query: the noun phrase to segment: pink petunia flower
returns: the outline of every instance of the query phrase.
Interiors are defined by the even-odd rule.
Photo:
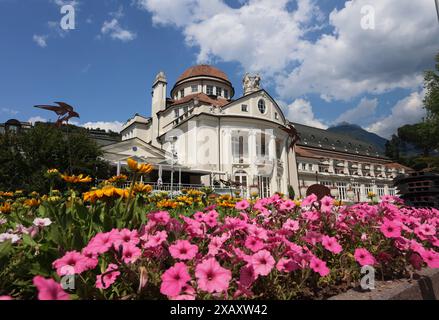
[[[335,254],[338,254],[343,250],[341,245],[340,245],[335,237],[323,236],[322,239],[322,245],[329,251]]]
[[[300,229],[299,224],[299,222],[295,220],[289,219],[288,218],[284,224],[283,224],[282,228],[289,231],[294,232],[299,230]]]
[[[282,202],[280,206],[279,207],[280,210],[283,211],[289,211],[295,208],[295,206],[296,206],[294,202],[290,200],[285,200],[287,201]]]
[[[429,268],[439,268],[439,253],[436,252],[432,250],[423,250],[420,255]]]
[[[381,226],[380,229],[384,236],[388,238],[397,238],[401,236],[401,225],[398,223],[392,220],[384,219],[384,221]]]
[[[35,276],[33,279],[33,285],[37,288],[38,292],[38,300],[47,300],[51,301],[58,300],[70,300],[69,295],[62,289],[61,285],[52,279],[46,279],[41,276]]]
[[[311,259],[310,264],[310,268],[317,273],[318,273],[323,277],[329,274],[330,273],[330,269],[329,269],[324,261],[314,256]]]
[[[240,275],[239,282],[243,287],[248,288],[257,280],[257,276],[254,271],[253,267],[251,265],[247,265],[240,268]]]
[[[123,259],[124,263],[129,264],[133,263],[138,260],[138,259],[141,255],[141,250],[136,246],[129,243],[128,244],[124,244],[122,247],[122,261]]]
[[[172,267],[165,271],[161,277],[162,282],[160,290],[161,293],[169,297],[177,297],[182,291],[184,287],[191,278],[188,272],[187,267],[183,262],[179,262]]]
[[[87,244],[88,251],[98,254],[102,254],[108,252],[112,246],[114,237],[114,232],[108,232],[106,233],[100,233],[98,234],[90,240],[88,246]]]
[[[150,219],[160,225],[166,225],[168,224],[170,220],[170,216],[168,212],[166,211],[158,211],[160,212],[151,213],[149,216]]]
[[[141,237],[142,241],[144,241],[143,248],[148,249],[155,248],[159,246],[164,242],[167,240],[167,236],[168,236],[166,231],[159,231],[152,235],[147,234]]]
[[[12,300],[14,299],[10,296],[9,296],[3,295],[5,296],[0,296],[0,301],[7,301]]]
[[[294,260],[285,258],[281,258],[278,262],[276,266],[276,269],[281,272],[292,272],[297,270],[301,268],[300,267]]]
[[[116,250],[118,250],[121,244],[122,245],[128,244],[137,245],[140,241],[137,230],[121,229],[123,230],[118,231],[113,234],[113,244]]]
[[[209,258],[196,266],[195,273],[197,280],[198,287],[202,290],[211,293],[215,292],[219,293],[227,291],[230,281],[232,277],[231,271],[224,268],[213,258]]]
[[[252,265],[256,275],[258,275],[265,276],[269,274],[273,268],[275,264],[275,260],[274,259],[271,255],[269,251],[265,250],[261,250],[255,254],[251,257],[251,265]]]
[[[97,277],[95,286],[99,289],[108,289],[116,280],[119,277],[120,273],[118,270],[118,266],[114,264],[110,264],[103,275],[98,275]]]
[[[66,253],[63,257],[56,260],[51,264],[56,270],[58,275],[61,276],[77,274],[81,274],[85,271],[89,270],[90,265],[89,264],[88,258],[84,256],[80,253],[76,251],[71,251]]]
[[[245,245],[248,248],[252,251],[255,252],[257,252],[265,247],[265,246],[262,240],[258,238],[253,236],[250,236],[246,238]]]
[[[189,241],[185,240],[179,240],[174,244],[169,247],[169,251],[171,255],[174,259],[186,260],[190,260],[194,258],[198,252],[198,246],[194,245],[192,245]]]
[[[369,251],[363,248],[357,248],[355,251],[354,256],[356,261],[362,266],[373,266],[376,262],[375,258],[371,255]]]
[[[328,196],[325,196],[325,197],[321,199],[321,206],[320,208],[321,212],[325,213],[327,214],[331,212],[334,203],[334,199]]]
[[[244,200],[240,201],[235,204],[235,208],[240,211],[242,211],[248,209],[250,205],[248,201],[247,200]]]
[[[302,208],[308,206],[309,206],[315,203],[317,200],[318,199],[316,195],[314,194],[313,194],[309,196],[304,199],[303,200],[301,204]]]

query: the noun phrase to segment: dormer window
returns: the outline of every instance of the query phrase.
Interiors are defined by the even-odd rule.
[[[222,96],[222,88],[218,87],[216,87],[216,95],[218,96]]]
[[[277,112],[275,112],[275,119],[278,120],[279,118],[279,116]]]
[[[229,99],[229,91],[225,89],[224,92],[224,98]]]
[[[265,114],[266,110],[266,105],[264,100],[262,99],[260,100],[259,100],[258,104],[258,108],[261,113],[264,114]]]
[[[248,112],[248,105],[243,104],[242,106],[241,104],[241,108],[242,112]]]
[[[180,92],[180,97],[183,98],[185,97],[185,93],[183,88]]]
[[[198,92],[198,86],[196,85],[192,85],[191,88],[192,93],[194,93]]]
[[[209,95],[213,95],[213,86],[209,85],[207,85],[206,88],[206,94]]]

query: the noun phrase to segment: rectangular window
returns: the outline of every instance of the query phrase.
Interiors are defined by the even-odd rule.
[[[174,112],[175,118],[178,118],[179,116],[179,109],[175,109]]]
[[[232,137],[232,151],[233,157],[235,162],[239,163],[244,162],[244,159],[248,158],[248,145],[247,141],[248,137],[245,135],[234,134]]]
[[[216,87],[216,95],[218,96],[222,96],[222,88],[218,87]]]
[[[224,92],[224,97],[227,99],[229,99],[229,94],[228,90],[225,89]]]
[[[213,95],[213,86],[209,85],[207,85],[206,90],[206,94],[209,95]]]
[[[185,95],[184,90],[183,88],[180,92],[181,99],[182,97],[183,99]]]
[[[185,115],[188,111],[188,106],[185,106],[183,109],[183,112]]]
[[[379,185],[377,186],[378,196],[381,197],[385,195],[385,189],[384,185]]]
[[[266,138],[265,134],[259,134],[258,137],[258,141],[261,143],[257,143],[257,155],[263,157],[265,157],[267,154]]]
[[[243,104],[241,107],[242,112],[248,112],[248,105]]]
[[[191,87],[192,93],[194,93],[198,92],[198,85],[192,85]]]
[[[279,116],[277,112],[275,112],[275,119],[278,120],[279,118]]]
[[[339,192],[339,197],[342,201],[346,201],[348,200],[347,195],[347,183],[343,182],[338,182],[337,184],[337,188]]]

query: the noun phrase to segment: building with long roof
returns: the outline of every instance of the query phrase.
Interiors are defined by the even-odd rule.
[[[338,190],[342,199],[347,200],[348,192],[354,190],[356,198],[364,200],[370,190],[378,194],[394,194],[393,179],[397,174],[404,173],[408,168],[392,162],[367,143],[342,135],[290,122],[274,98],[260,86],[261,77],[246,74],[243,80],[243,95],[237,98],[233,85],[226,74],[213,66],[199,64],[184,71],[171,88],[168,95],[168,81],[163,71],[157,74],[152,86],[151,118],[136,114],[124,124],[121,132],[122,142],[104,146],[105,158],[116,166],[119,172],[129,158],[154,164],[156,170],[148,177],[150,183],[174,187],[189,186],[195,187],[205,185],[221,188],[227,182],[233,182],[246,194],[256,191],[262,196],[269,196],[275,192],[288,193],[289,186],[293,187],[296,195],[303,195],[306,188],[313,184],[323,184]],[[291,127],[298,131],[300,141],[292,147],[295,136],[291,134]]]

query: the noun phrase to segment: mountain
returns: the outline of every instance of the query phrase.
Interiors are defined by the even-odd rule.
[[[326,129],[331,132],[347,135],[359,140],[363,141],[368,142],[376,146],[380,151],[384,153],[386,144],[388,140],[377,135],[373,133],[369,132],[357,125],[344,122],[330,128]]]

